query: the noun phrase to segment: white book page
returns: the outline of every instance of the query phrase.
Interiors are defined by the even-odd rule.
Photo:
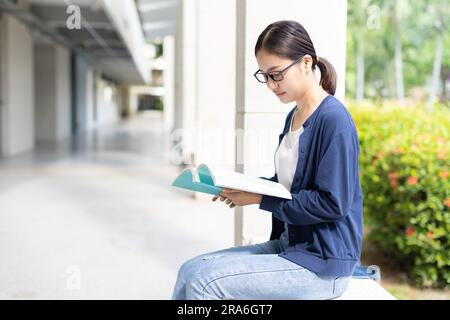
[[[220,168],[208,166],[212,174],[216,186],[240,190],[249,192],[256,193],[278,197],[288,199],[292,199],[291,194],[282,184],[251,176],[229,170]]]

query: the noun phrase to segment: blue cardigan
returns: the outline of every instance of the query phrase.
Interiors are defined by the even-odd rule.
[[[299,139],[299,157],[291,188],[292,200],[263,195],[259,209],[272,212],[272,227],[271,240],[278,239],[284,230],[284,223],[288,223],[289,247],[280,256],[321,275],[341,277],[351,275],[360,258],[362,243],[362,194],[359,173],[359,141],[354,123],[351,116],[344,106],[334,96],[328,95],[304,124],[304,130]],[[279,137],[279,145],[289,129],[290,121],[295,108],[288,113],[283,131]],[[270,180],[278,182],[276,174]]]

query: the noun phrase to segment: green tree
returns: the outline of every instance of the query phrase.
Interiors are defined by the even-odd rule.
[[[428,105],[428,109],[430,112],[433,111],[433,107],[436,95],[440,81],[439,81],[441,73],[443,51],[443,47],[444,37],[450,26],[450,4],[448,0],[435,0],[428,6],[430,15],[435,22],[434,26],[436,43],[435,44],[434,58],[432,75],[429,93]]]
[[[362,1],[348,0],[348,34],[346,88],[349,95],[359,101],[366,97],[376,100],[393,97],[402,101],[404,97],[411,94],[411,89],[420,87],[423,92],[428,92],[430,107],[430,111],[441,84],[445,82],[443,71],[450,73],[450,44],[449,26],[450,11],[450,0],[398,0],[366,0]],[[379,15],[376,24],[373,17]]]
[[[356,101],[361,102],[364,98],[365,77],[364,73],[365,67],[364,62],[365,58],[364,49],[364,38],[367,31],[367,23],[371,26],[377,23],[377,17],[375,12],[368,12],[372,14],[371,18],[376,21],[368,20],[367,13],[367,9],[369,8],[370,0],[350,0],[349,3],[348,24],[351,31],[350,34],[351,40],[354,44],[356,56],[352,53],[351,57],[356,59],[355,97]]]

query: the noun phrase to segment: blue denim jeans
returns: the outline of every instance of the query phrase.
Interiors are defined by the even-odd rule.
[[[247,299],[258,300],[270,299],[274,300],[307,299],[331,299],[340,296],[345,290],[351,277],[344,277],[322,276],[296,264],[277,255],[284,249],[278,239],[263,243],[245,246],[234,247],[201,255],[189,260],[182,265],[179,271],[172,298],[176,300],[197,300],[220,299],[245,300]]]

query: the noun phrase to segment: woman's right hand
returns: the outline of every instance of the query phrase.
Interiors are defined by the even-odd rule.
[[[222,202],[226,200],[226,204],[230,206],[230,208],[232,208],[236,206],[230,201],[232,200],[230,200],[225,197],[218,195],[217,195],[212,198],[212,201],[215,201],[220,198],[220,202],[221,200]]]

